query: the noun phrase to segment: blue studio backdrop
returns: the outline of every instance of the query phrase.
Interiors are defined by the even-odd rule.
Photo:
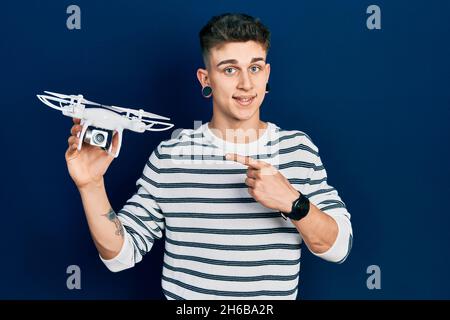
[[[159,240],[144,260],[133,268],[119,273],[111,273],[101,262],[91,239],[78,192],[67,172],[64,156],[72,120],[43,105],[35,96],[45,90],[71,94],[82,93],[86,98],[103,103],[142,108],[171,118],[176,128],[193,128],[195,120],[209,121],[212,110],[211,100],[203,99],[195,73],[202,63],[197,33],[211,16],[227,12],[244,12],[260,18],[272,31],[272,46],[267,60],[271,65],[270,91],[262,105],[261,118],[287,129],[302,130],[310,136],[319,148],[331,185],[336,187],[352,215],[354,238],[353,250],[346,262],[340,265],[320,260],[303,248],[298,297],[305,299],[450,299],[450,217],[446,200],[449,192],[450,46],[450,1],[312,1],[140,1],[45,1],[31,0],[2,4],[0,24],[1,110],[0,142],[2,230],[0,234],[0,299],[164,299],[160,285],[164,240]],[[160,141],[171,138],[171,131],[140,134],[127,131],[121,154],[112,164],[105,176],[108,196],[117,211],[135,191],[135,185],[150,154]],[[81,289],[67,289],[67,268],[72,265],[80,266]],[[66,10],[71,5],[78,5],[81,13],[81,29],[68,29],[66,22],[70,15]],[[369,5],[380,7],[381,29],[368,29]],[[379,268],[380,288],[370,289],[371,265]]]

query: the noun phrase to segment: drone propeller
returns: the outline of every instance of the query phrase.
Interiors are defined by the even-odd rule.
[[[114,106],[109,106],[101,105],[104,107],[114,111],[122,113],[125,112],[128,114],[131,114],[139,117],[140,118],[144,117],[157,119],[164,120],[170,120],[170,118],[165,117],[145,111],[141,109],[137,110],[122,107]]]
[[[48,91],[43,91],[46,93],[54,96],[61,99],[69,99],[85,104],[100,106],[105,108],[116,112],[123,113],[132,114],[140,118],[144,117],[157,119],[164,120],[170,120],[170,118],[165,117],[145,111],[141,109],[137,110],[116,106],[112,106],[104,105],[94,102],[90,101],[86,99],[82,96],[74,95],[66,95]],[[62,100],[64,101],[58,100],[52,97],[56,101],[64,103],[70,103],[70,101]]]
[[[43,91],[46,93],[62,99],[70,99],[77,100],[81,103],[86,104],[99,106],[103,106],[101,104],[94,102],[90,101],[86,99],[82,96],[81,97],[76,95],[68,95],[56,93],[48,91]]]
[[[61,103],[63,103],[67,104],[71,102],[69,102],[63,99],[53,97],[49,96],[41,95],[37,95],[38,99],[45,104],[50,107],[59,111],[62,111],[64,107],[64,106],[61,105]],[[49,100],[60,103],[60,107],[54,104],[52,104]]]
[[[149,124],[145,126],[145,130],[152,131],[162,131],[167,130],[173,127],[174,125],[174,124],[157,121],[149,120],[142,120],[141,118],[141,121],[148,123],[150,123]],[[153,128],[154,125],[161,125],[164,127],[158,128]]]
[[[47,94],[49,94],[62,99],[68,98],[72,97],[71,96],[63,94],[56,93],[48,91],[43,91]],[[74,95],[73,97],[75,97]]]

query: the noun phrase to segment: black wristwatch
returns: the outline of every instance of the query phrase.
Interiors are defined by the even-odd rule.
[[[308,213],[310,209],[310,203],[308,198],[302,194],[300,192],[300,196],[293,202],[291,212],[287,213],[280,212],[284,219],[287,217],[293,220],[298,221],[305,217]]]

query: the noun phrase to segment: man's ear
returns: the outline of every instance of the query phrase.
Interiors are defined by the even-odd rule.
[[[266,72],[267,82],[269,82],[270,72],[270,64],[267,63],[265,67]]]
[[[209,81],[208,72],[206,69],[199,68],[197,71],[197,77],[202,87],[208,86],[210,85]]]

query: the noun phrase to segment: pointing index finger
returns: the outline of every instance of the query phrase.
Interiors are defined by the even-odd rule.
[[[244,156],[232,153],[229,153],[225,155],[226,160],[229,160],[237,162],[247,166],[252,167],[256,169],[260,169],[262,166],[262,164],[258,161],[248,156]]]

